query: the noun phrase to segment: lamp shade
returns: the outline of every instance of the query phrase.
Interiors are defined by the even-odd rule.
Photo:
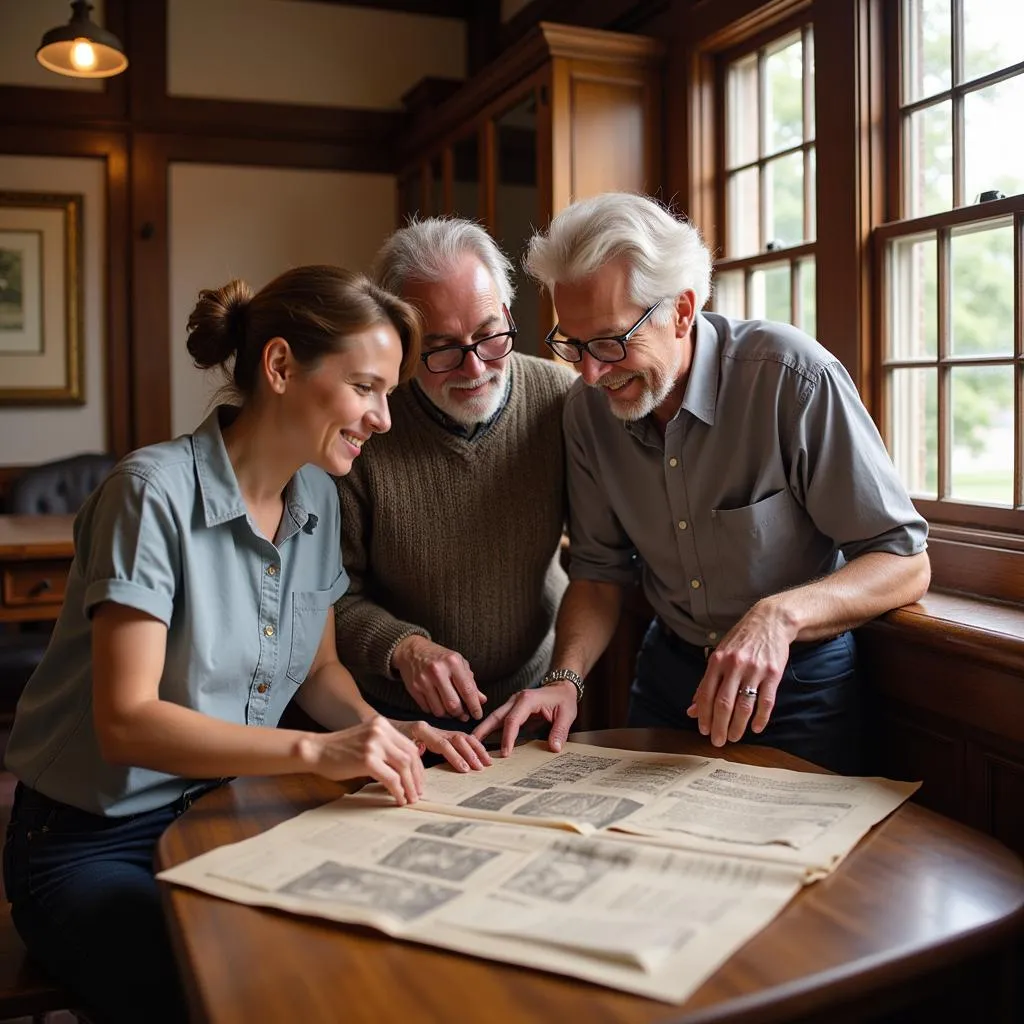
[[[49,70],[66,76],[82,78],[102,78],[111,77],[124,71],[129,66],[120,40],[112,33],[92,22],[89,15],[93,5],[83,0],[76,0],[71,4],[72,16],[68,24],[50,30],[45,33],[35,55],[39,63]]]

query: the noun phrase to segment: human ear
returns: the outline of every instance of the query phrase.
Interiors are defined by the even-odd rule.
[[[271,390],[276,393],[284,393],[288,381],[294,374],[294,359],[288,342],[279,336],[269,340],[264,346],[261,358],[261,368]]]
[[[677,338],[683,338],[689,335],[696,313],[696,296],[694,290],[686,290],[678,295],[675,304],[676,319],[675,328],[675,334]]]

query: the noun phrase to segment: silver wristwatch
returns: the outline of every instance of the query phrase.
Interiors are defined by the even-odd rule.
[[[582,676],[573,670],[565,668],[549,670],[543,677],[540,684],[542,687],[565,681],[571,682],[574,686],[576,690],[578,703],[582,700],[584,691],[584,681]]]

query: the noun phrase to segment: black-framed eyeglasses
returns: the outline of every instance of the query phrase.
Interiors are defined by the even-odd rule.
[[[504,358],[512,350],[517,333],[517,328],[507,307],[503,305],[502,310],[508,324],[508,330],[479,339],[467,345],[454,344],[423,352],[420,357],[430,372],[437,373],[449,372],[458,368],[462,365],[468,353],[473,352],[483,362],[494,361]]]
[[[585,342],[562,336],[557,322],[545,338],[545,342],[558,357],[574,363],[582,361],[584,350],[599,362],[612,363],[622,361],[626,356],[626,345],[665,299],[661,299],[647,309],[637,321],[624,333],[620,335],[596,337]]]

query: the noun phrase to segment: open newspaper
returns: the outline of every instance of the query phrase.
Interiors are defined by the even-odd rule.
[[[583,835],[633,836],[649,843],[791,864],[805,869],[809,881],[831,872],[867,831],[909,797],[920,784],[760,767],[700,756],[620,750],[569,743],[556,755],[539,741],[516,748],[514,757],[498,759],[484,772],[459,774],[444,767],[427,772],[428,783],[417,808],[471,818],[572,829]],[[391,802],[383,787],[375,783],[352,795],[350,799]]]
[[[394,937],[568,975],[669,1002],[683,1001],[730,955],[770,922],[805,884],[833,869],[861,836],[914,792],[915,785],[750,767],[717,759],[608,749],[570,743],[557,755],[536,744],[526,745],[482,773],[460,775],[441,765],[426,772],[425,799],[413,807],[388,807],[372,787],[298,816],[255,838],[218,848],[157,876],[231,900],[367,926]]]

